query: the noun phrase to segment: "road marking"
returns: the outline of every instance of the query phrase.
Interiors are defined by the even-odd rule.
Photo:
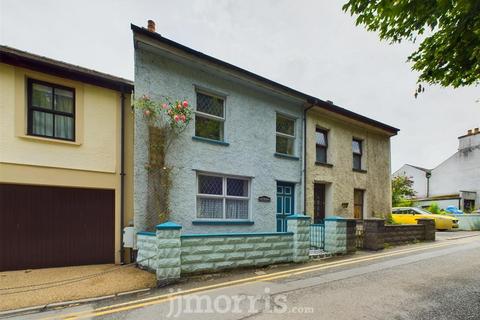
[[[257,276],[215,284],[157,296],[135,300],[90,310],[51,317],[42,318],[42,320],[53,319],[79,319],[87,317],[92,317],[115,313],[161,303],[166,302],[181,296],[199,292],[208,292],[217,289],[254,283],[288,277],[296,275],[348,265],[394,256],[406,253],[453,245],[453,242],[448,242],[414,248],[402,249],[391,252],[387,252],[365,257],[352,258],[345,260],[330,262],[324,264],[298,268]],[[464,240],[458,242],[467,242]]]

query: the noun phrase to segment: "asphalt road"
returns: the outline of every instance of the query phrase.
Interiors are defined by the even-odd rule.
[[[476,235],[458,239],[449,239],[463,234],[440,235],[440,241],[394,248],[377,253],[363,253],[314,264],[291,266],[287,268],[270,270],[265,274],[258,274],[244,283],[237,283],[243,276],[235,275],[215,280],[199,282],[194,285],[187,283],[160,290],[153,295],[141,298],[88,304],[77,307],[21,316],[22,319],[145,319],[209,319],[332,319],[480,319],[480,235]],[[181,294],[175,297],[166,296],[161,294],[178,294],[179,290],[195,290],[190,294]]]

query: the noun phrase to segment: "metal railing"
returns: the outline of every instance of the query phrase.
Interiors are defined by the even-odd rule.
[[[325,226],[322,222],[322,224],[311,224],[310,227],[310,248],[313,249],[324,249],[325,241]]]

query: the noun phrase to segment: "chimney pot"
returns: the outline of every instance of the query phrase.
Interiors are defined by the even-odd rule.
[[[148,20],[147,27],[148,31],[153,32],[155,32],[155,22],[152,20]]]
[[[476,134],[480,132],[480,129],[477,127],[478,128],[474,128],[474,133]]]
[[[467,135],[471,135],[473,132],[472,128],[471,130],[470,128],[467,133]]]

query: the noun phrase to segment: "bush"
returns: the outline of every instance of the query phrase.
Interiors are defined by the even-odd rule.
[[[428,211],[429,211],[433,214],[441,214],[441,210],[438,204],[436,203],[432,203],[428,209]]]

